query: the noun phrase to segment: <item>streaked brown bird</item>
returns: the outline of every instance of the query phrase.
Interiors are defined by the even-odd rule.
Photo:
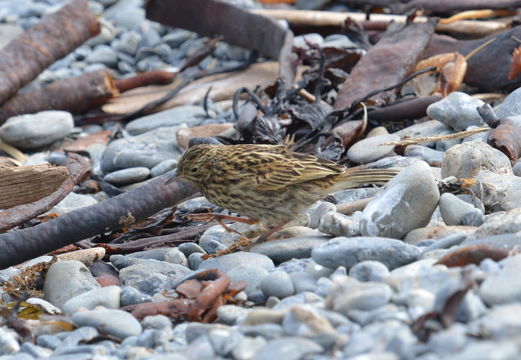
[[[258,223],[270,230],[260,237],[264,240],[291,220],[306,210],[315,202],[336,191],[354,187],[364,184],[383,184],[390,180],[397,172],[391,169],[371,169],[355,170],[315,156],[291,151],[291,145],[209,145],[203,144],[190,147],[180,159],[175,177],[167,180],[167,184],[177,178],[182,178],[189,181],[211,202],[248,218],[242,221],[250,224]],[[215,219],[221,223],[228,216],[216,215]]]

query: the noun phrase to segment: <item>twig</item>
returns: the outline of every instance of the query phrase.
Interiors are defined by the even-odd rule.
[[[402,146],[422,143],[424,142],[428,142],[445,140],[462,138],[478,133],[484,132],[490,130],[490,128],[480,128],[476,129],[468,130],[451,134],[430,136],[429,137],[411,138],[393,142],[387,142],[378,145],[385,145]]]

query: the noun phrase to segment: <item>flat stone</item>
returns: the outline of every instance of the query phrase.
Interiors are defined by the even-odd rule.
[[[322,346],[308,339],[299,337],[285,337],[283,338],[269,341],[266,345],[261,348],[254,356],[251,360],[271,360],[275,359],[294,360],[302,359],[307,356],[310,356],[314,354],[318,354],[323,352]]]
[[[482,299],[490,306],[501,304],[513,303],[521,301],[521,279],[519,276],[521,269],[521,255],[516,255],[505,259],[503,268],[497,273],[487,277],[480,287],[479,293]]]
[[[326,243],[331,237],[320,235],[318,236],[303,236],[284,239],[267,241],[253,246],[250,250],[251,252],[265,255],[276,263],[280,263],[292,259],[310,258],[313,247]]]
[[[359,164],[363,164],[372,162],[382,158],[392,153],[394,148],[394,145],[381,145],[382,143],[399,141],[400,139],[397,135],[386,135],[368,137],[359,141],[350,147],[347,153],[347,157],[349,160]]]
[[[331,240],[326,244],[315,247],[312,252],[312,257],[315,262],[326,267],[335,269],[339,266],[343,266],[348,269],[360,262],[367,260],[379,261],[389,269],[393,269],[412,262],[416,260],[420,252],[418,248],[414,246],[406,244],[401,241],[387,238],[371,237],[356,237],[352,238],[340,237]]]
[[[456,196],[450,193],[444,193],[440,198],[440,202],[439,204],[442,217],[444,221],[447,225],[465,225],[478,226],[482,224],[484,220],[484,217],[483,213],[472,205],[460,199]]]
[[[134,168],[129,168],[115,171],[105,175],[104,180],[112,184],[117,185],[125,185],[142,181],[146,179],[150,174],[150,169],[143,167],[132,167]]]
[[[78,326],[92,326],[102,333],[104,333],[122,340],[130,336],[139,335],[142,330],[141,323],[129,313],[125,311],[112,309],[96,309],[87,311],[75,313],[70,319]]]
[[[174,136],[177,136],[177,127],[184,123],[190,126],[198,125],[206,116],[204,109],[199,106],[185,105],[187,106],[180,106],[141,117],[131,121],[126,126],[126,130],[132,135],[138,135],[156,129],[163,127],[175,127]]]
[[[63,111],[43,111],[38,113],[14,116],[8,119],[0,128],[0,139],[9,144],[22,149],[37,149],[54,143],[54,142],[63,138],[72,132],[74,125],[73,117],[69,112]]]

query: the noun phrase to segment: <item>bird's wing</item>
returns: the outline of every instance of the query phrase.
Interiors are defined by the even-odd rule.
[[[341,173],[345,170],[345,167],[336,163],[307,154],[288,152],[280,154],[257,152],[259,164],[253,164],[242,170],[242,178],[241,185],[253,187],[255,190],[266,191],[281,190],[288,186],[314,180]]]

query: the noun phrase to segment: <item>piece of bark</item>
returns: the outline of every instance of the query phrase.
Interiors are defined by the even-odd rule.
[[[173,72],[169,72],[160,70],[155,70],[141,73],[134,76],[122,79],[116,81],[116,86],[119,92],[124,92],[136,88],[149,85],[170,83],[174,80],[177,73]]]
[[[364,13],[346,12],[338,13],[326,11],[300,10],[288,9],[256,9],[251,12],[276,19],[287,20],[292,27],[300,26],[327,27],[342,27],[347,19],[350,18],[360,23],[362,27],[367,30],[374,30],[378,24],[378,29],[384,30],[391,21],[399,23],[406,23],[407,17],[403,15],[379,14],[373,13],[368,15]],[[487,21],[461,20],[446,24],[437,23],[435,31],[447,33],[452,33],[476,37],[482,37],[505,30],[509,27],[508,23],[493,20]],[[421,15],[414,18],[414,22],[425,22],[430,19]]]
[[[7,100],[0,108],[0,124],[12,116],[21,114],[34,113],[45,110],[65,110],[70,112],[79,114],[87,111],[104,103],[108,100],[119,95],[119,91],[109,70],[105,69],[97,71],[86,73],[80,76],[69,78],[54,82],[49,85],[39,89],[18,94]]]
[[[269,18],[251,13],[246,10],[225,2],[217,0],[148,0],[145,7],[147,18],[169,26],[178,27],[193,31],[205,36],[213,37],[217,35],[222,37],[224,41],[234,45],[257,51],[262,55],[273,59],[277,59],[286,39],[287,30],[275,21]]]
[[[368,118],[373,121],[381,122],[381,123],[393,121],[402,121],[408,119],[418,119],[426,116],[426,110],[429,105],[442,99],[442,97],[437,95],[431,95],[433,96],[417,97],[411,99],[403,100],[399,102],[391,104],[387,106],[374,109],[368,112]]]
[[[354,101],[362,98],[373,91],[395,85],[404,79],[413,69],[429,42],[434,31],[435,21],[423,23],[415,23],[407,25],[391,24],[381,40],[364,55],[353,69],[346,81],[342,84],[336,101],[334,105],[335,109],[342,109],[351,106]],[[395,97],[395,91],[386,91],[372,97],[371,100],[379,100],[392,101]]]
[[[490,131],[487,141],[488,144],[504,153],[514,165],[521,156],[521,128],[518,123],[507,117],[500,120],[500,122],[498,126]]]
[[[17,167],[0,167],[0,209],[7,209],[17,205],[31,203],[47,196],[57,190],[69,175],[67,169],[62,166],[57,167],[49,165],[36,165]]]
[[[194,81],[180,92],[176,97],[159,107],[158,111],[182,105],[200,103],[206,95],[209,88],[212,88],[209,96],[214,102],[232,99],[234,94],[239,87],[249,87],[253,84],[263,87],[273,84],[277,78],[278,62],[263,62],[251,66],[247,69],[230,73],[219,74],[210,76]],[[174,83],[162,86],[152,85],[128,91],[116,98],[111,99],[108,103],[102,106],[103,111],[110,114],[126,114],[137,110],[151,102],[160,99],[177,86],[179,82],[175,81]]]
[[[44,16],[40,22],[26,31],[0,50],[0,98],[0,103],[2,103],[37,76],[46,68],[57,60],[65,56],[88,39],[100,33],[100,25],[96,17],[89,9],[88,0],[72,0],[56,12]]]
[[[74,154],[70,154],[65,165],[70,176],[63,181],[60,187],[49,195],[34,202],[13,207],[0,213],[0,232],[5,231],[29,220],[49,210],[71,192],[74,185],[81,181],[90,170],[90,164],[87,158]]]
[[[476,87],[481,91],[487,91],[494,92],[514,89],[521,85],[521,75],[514,79],[510,80],[508,78],[512,63],[512,55],[515,49],[520,45],[517,39],[521,38],[521,26],[517,26],[509,30],[477,40],[458,40],[445,36],[434,36],[422,57],[427,58],[438,54],[450,52],[458,52],[465,56],[487,42],[491,42],[471,56],[467,61],[467,70],[463,81],[468,85]]]

